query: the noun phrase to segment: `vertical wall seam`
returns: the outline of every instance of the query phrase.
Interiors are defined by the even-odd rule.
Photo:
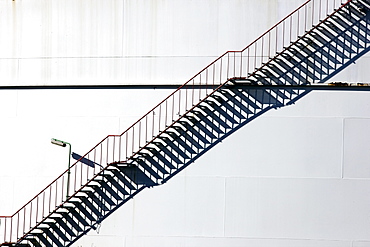
[[[224,177],[224,206],[223,221],[223,237],[226,237],[226,233],[225,235],[226,229],[226,179],[228,178]]]
[[[342,121],[342,146],[341,163],[341,179],[344,179],[344,161],[345,145],[345,118],[343,118]]]

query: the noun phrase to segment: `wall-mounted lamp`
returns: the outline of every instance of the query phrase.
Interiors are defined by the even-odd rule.
[[[62,141],[54,138],[52,138],[51,141],[51,143],[59,146],[66,147],[68,144],[69,146],[69,150],[68,161],[68,165],[67,180],[67,184],[66,199],[70,198],[69,197],[70,178],[70,166],[71,148],[71,144],[67,142]]]

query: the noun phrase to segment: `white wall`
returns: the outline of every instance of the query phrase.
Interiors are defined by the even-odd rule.
[[[164,185],[145,190],[103,222],[98,232],[91,232],[73,245],[86,247],[179,246],[321,246],[370,247],[370,157],[369,153],[370,133],[370,98],[368,92],[313,92],[294,105],[269,112],[255,120],[217,146],[184,171]],[[170,83],[183,83],[226,50],[240,50],[304,1],[289,0],[227,0],[208,0],[200,1],[182,0],[134,1],[130,0],[48,1],[0,0],[0,85],[18,85]],[[0,188],[0,215],[10,215],[66,169],[67,150],[50,144],[52,137],[72,142],[73,151],[83,154],[107,135],[120,133],[170,92],[165,90],[1,90],[0,94],[1,139]],[[370,57],[366,56],[335,78],[337,80],[370,82],[367,72]]]

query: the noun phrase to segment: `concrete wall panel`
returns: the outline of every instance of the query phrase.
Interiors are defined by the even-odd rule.
[[[369,175],[367,149],[370,99],[367,92],[312,92],[294,105],[269,112],[255,120],[217,146],[164,185],[145,190],[114,213],[99,226],[73,245],[94,247],[111,246],[232,246],[365,247],[369,245]],[[0,0],[0,85],[49,85],[163,83],[184,83],[225,51],[242,49],[282,18],[301,4],[305,0],[263,0],[259,1],[221,0],[193,1],[186,0],[136,1],[128,0],[50,1]],[[51,137],[72,142],[73,151],[82,155],[108,134],[119,134],[171,92],[164,90],[17,90],[0,91],[1,142],[0,185],[0,215],[12,214],[63,171],[67,165],[67,150],[50,144]],[[368,82],[367,71],[369,60],[368,55],[332,79],[337,81]],[[0,239],[3,232],[0,225]]]

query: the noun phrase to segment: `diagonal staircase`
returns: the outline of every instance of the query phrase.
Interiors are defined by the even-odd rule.
[[[370,0],[352,0],[342,3],[336,0],[309,0],[243,50],[227,52],[207,67],[146,114],[122,134],[108,136],[98,144],[68,170],[60,176],[13,215],[8,217],[0,217],[0,246],[70,246],[143,189],[163,184],[189,165],[218,143],[266,111],[294,103],[310,91],[305,89],[278,88],[277,85],[303,85],[325,82],[347,67],[368,51],[370,46],[369,26],[370,22]]]

